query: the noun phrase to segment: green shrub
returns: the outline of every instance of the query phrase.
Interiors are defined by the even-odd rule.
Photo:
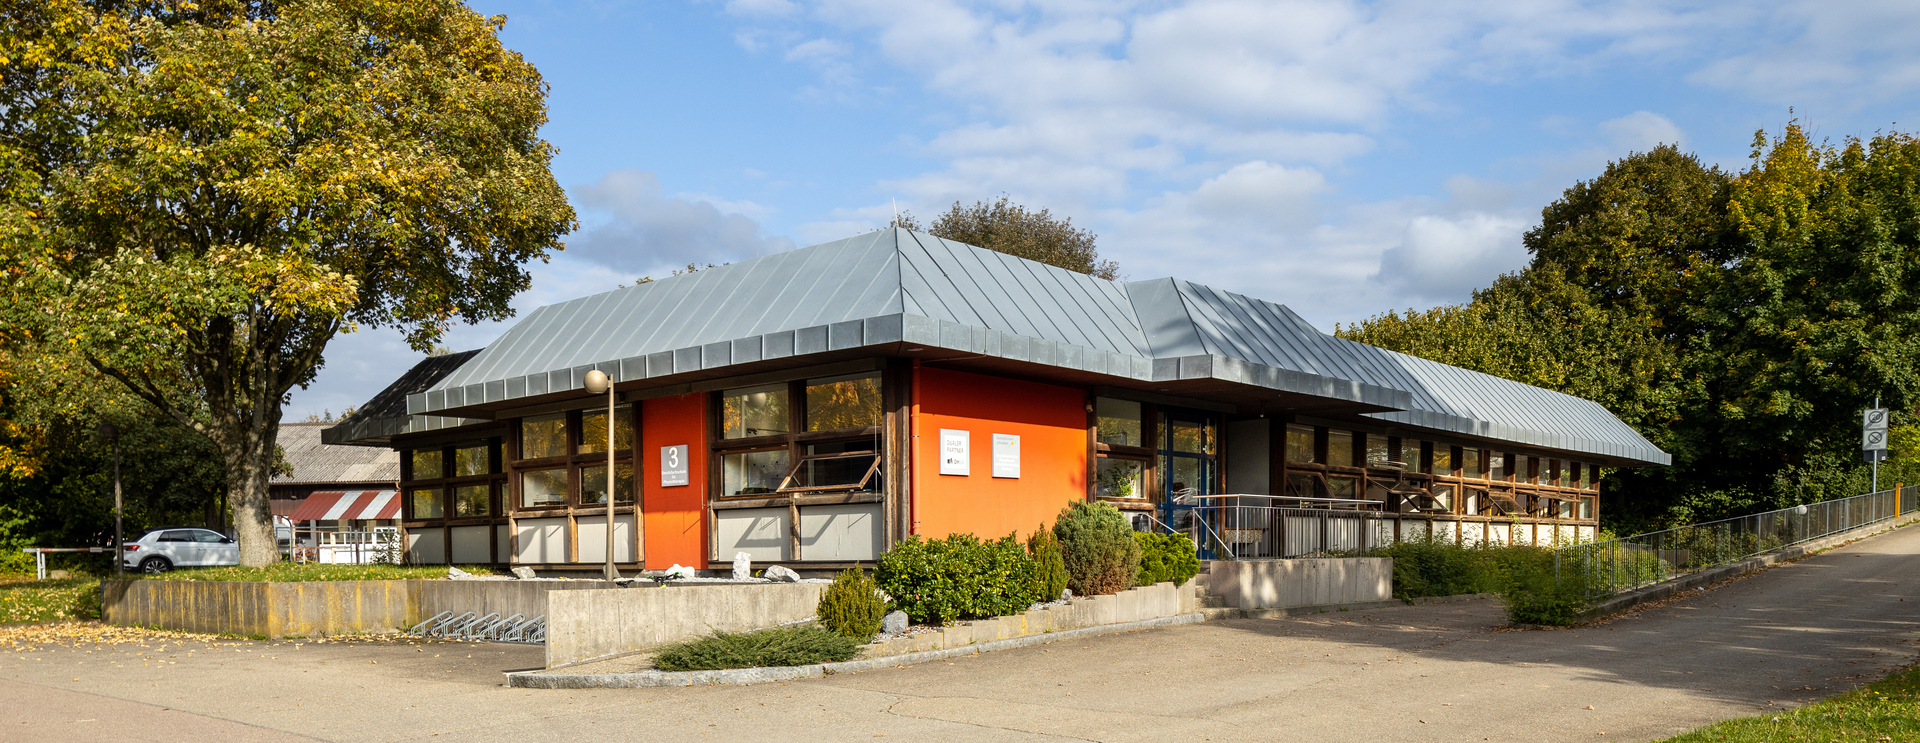
[[[1027,549],[1035,564],[1034,596],[1036,601],[1050,601],[1057,600],[1070,583],[1060,544],[1051,531],[1041,526],[1028,538]]]
[[[858,652],[859,642],[819,626],[796,626],[740,633],[718,632],[713,636],[665,646],[654,653],[653,662],[658,669],[669,671],[686,671],[805,665],[849,660]]]
[[[30,578],[36,576],[36,560],[34,554],[18,551],[0,552],[0,579],[25,577]]]
[[[1078,501],[1063,509],[1054,526],[1054,534],[1060,543],[1071,586],[1076,594],[1090,596],[1116,593],[1132,587],[1137,577],[1141,551],[1139,543],[1131,536],[1133,531],[1120,511],[1110,503]]]
[[[885,604],[877,594],[878,587],[874,580],[858,568],[842,571],[823,593],[816,612],[821,624],[829,630],[864,643],[880,631],[886,610]]]
[[[969,534],[956,534],[941,540],[928,540],[915,536],[898,544],[880,557],[875,575],[878,584],[893,600],[894,606],[918,622],[941,623],[956,620],[1009,615],[1023,610],[1037,599],[1034,595],[1036,564],[1014,535],[991,541],[982,541]]]
[[[1143,587],[1166,581],[1181,585],[1198,573],[1200,566],[1192,540],[1183,534],[1158,534],[1146,532],[1135,532],[1133,536],[1142,549],[1136,584]]]
[[[1511,563],[1501,593],[1509,621],[1522,624],[1567,625],[1574,623],[1579,612],[1586,607],[1585,586],[1577,571],[1556,570],[1552,552],[1538,548],[1524,559]]]

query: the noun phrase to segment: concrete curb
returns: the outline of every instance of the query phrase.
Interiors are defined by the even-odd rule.
[[[559,674],[535,672],[511,672],[506,674],[508,687],[551,689],[634,688],[753,683],[789,680],[915,664],[994,651],[1033,646],[1060,640],[1203,622],[1203,614],[1193,613],[1153,619],[1045,633],[979,643],[962,647],[851,661],[790,667],[772,667],[683,672],[649,671],[607,674]]]
[[[1406,605],[1442,604],[1501,598],[1499,593],[1478,593],[1476,594],[1461,594],[1445,596],[1422,597],[1405,600]]]
[[[1920,511],[1906,516],[1860,527],[1729,564],[1711,568],[1664,582],[1618,595],[1576,615],[1577,621],[1589,621],[1619,613],[1638,604],[1664,599],[1681,591],[1692,589],[1779,563],[1800,559],[1812,553],[1874,536],[1920,519]]]

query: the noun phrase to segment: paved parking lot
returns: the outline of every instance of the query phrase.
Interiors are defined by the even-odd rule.
[[[539,666],[538,648],[490,644],[379,642],[309,643],[188,640],[49,644],[15,633],[0,660],[0,740],[414,740],[432,738],[514,742],[602,738],[664,740],[1164,740],[1651,740],[1718,719],[1803,703],[1915,661],[1920,641],[1920,529],[1909,527],[1599,626],[1563,631],[1503,632],[1497,601],[1405,607],[1278,620],[1232,620],[1066,642],[903,668],[751,687],[557,691],[506,689],[499,672]]]

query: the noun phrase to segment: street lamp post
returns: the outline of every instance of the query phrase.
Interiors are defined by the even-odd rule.
[[[120,457],[117,438],[119,430],[113,423],[102,423],[99,428],[101,436],[112,441],[114,477],[113,485],[115,512],[115,542],[113,560],[116,575],[122,575],[124,570],[123,507],[120,468]]]
[[[615,566],[614,551],[615,512],[617,483],[615,452],[615,394],[612,383],[606,374],[596,369],[588,372],[584,379],[586,390],[597,395],[604,391],[607,396],[607,437],[606,498],[607,510],[605,531],[606,537],[604,578],[608,581],[616,581],[621,577]]]

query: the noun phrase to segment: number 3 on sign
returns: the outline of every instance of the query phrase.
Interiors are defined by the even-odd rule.
[[[661,484],[664,487],[689,485],[687,460],[688,445],[663,446],[660,451],[660,462]]]

